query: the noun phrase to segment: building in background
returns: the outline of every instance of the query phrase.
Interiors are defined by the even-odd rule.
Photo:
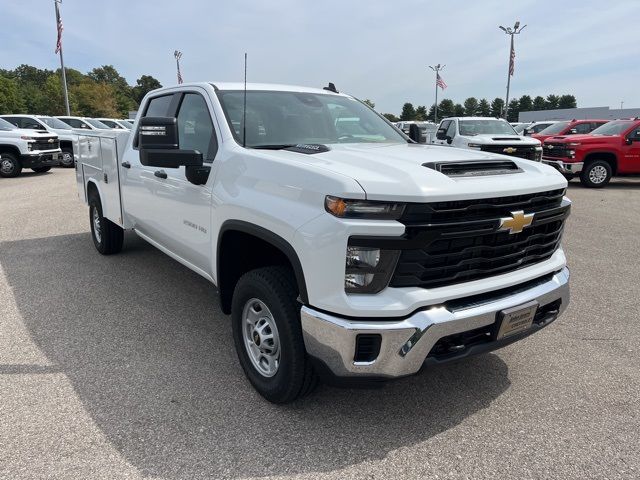
[[[608,107],[587,107],[583,108],[562,109],[550,110],[528,111],[519,113],[519,122],[527,122],[547,120],[561,120],[584,119],[595,119],[593,118],[603,119],[634,118],[640,116],[640,108],[611,109]]]

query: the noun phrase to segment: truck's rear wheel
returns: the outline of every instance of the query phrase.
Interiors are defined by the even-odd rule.
[[[20,161],[14,154],[8,153],[2,153],[0,156],[0,176],[5,178],[16,177],[21,173],[22,169],[22,165]]]
[[[275,403],[289,403],[310,392],[317,383],[317,379],[306,353],[303,340],[299,314],[300,306],[296,299],[298,294],[292,273],[284,267],[265,267],[248,272],[240,278],[234,291],[232,303],[232,326],[235,345],[240,363],[247,377],[257,391],[266,399]]]
[[[66,147],[62,149],[61,159],[60,162],[60,166],[67,168],[72,167],[74,167],[74,157],[72,148]]]
[[[580,177],[581,182],[585,187],[594,188],[601,188],[608,184],[612,176],[612,169],[610,164],[603,160],[595,160],[588,163],[582,171]]]
[[[104,255],[108,255],[120,252],[122,249],[124,233],[122,228],[112,222],[103,216],[100,199],[94,196],[90,198],[89,206],[91,231],[94,244],[97,250]]]
[[[34,172],[39,173],[43,173],[48,171],[52,168],[48,166],[42,166],[40,167],[33,167],[31,168]]]

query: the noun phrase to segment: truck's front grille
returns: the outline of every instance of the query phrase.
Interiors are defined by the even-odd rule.
[[[553,144],[545,143],[543,146],[543,157],[567,157],[568,155],[567,151],[568,151],[566,144]]]
[[[481,148],[482,151],[511,156],[531,160],[536,160],[536,150],[535,146],[527,146],[515,144],[511,145],[501,144],[503,145],[483,145]]]
[[[431,288],[480,279],[504,273],[538,263],[550,258],[560,244],[565,220],[569,213],[571,203],[563,201],[564,189],[533,194],[456,202],[442,202],[409,206],[401,221],[406,224],[406,232],[402,242],[388,248],[399,248],[401,252],[396,269],[390,283],[390,287],[406,287],[415,286]],[[499,230],[501,218],[511,219],[517,211],[534,214],[533,223],[518,233]]]
[[[57,138],[51,137],[47,137],[36,140],[38,141],[29,142],[32,148],[30,149],[34,150],[53,150],[59,148],[59,142]]]

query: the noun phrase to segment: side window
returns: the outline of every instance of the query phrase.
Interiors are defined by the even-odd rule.
[[[180,149],[189,150],[196,150],[202,153],[204,162],[213,162],[217,148],[217,144],[212,121],[205,100],[200,94],[192,93],[186,93],[183,98],[177,116],[178,134]]]
[[[591,131],[603,125],[608,122],[594,122],[592,123],[591,124]]]
[[[591,123],[582,123],[577,125],[573,128],[575,128],[577,132],[577,134],[585,134],[589,133],[592,129],[591,127]]]
[[[172,98],[173,98],[173,94],[153,98],[150,100],[148,105],[144,116],[155,117],[167,117],[169,108]]]
[[[635,128],[627,135],[627,139],[631,140],[632,141],[640,141],[640,128]]]
[[[451,123],[451,121],[450,120],[446,120],[442,122],[439,128],[440,129],[444,129],[445,131],[446,132],[449,127],[449,126]]]
[[[451,138],[454,138],[456,133],[456,121],[451,121],[446,133],[447,136]]]

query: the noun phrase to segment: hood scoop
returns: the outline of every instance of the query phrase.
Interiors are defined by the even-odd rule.
[[[520,137],[514,136],[512,137],[505,137],[507,138],[501,137],[493,137],[492,140],[497,141],[520,141],[521,139]]]
[[[314,154],[328,152],[330,149],[326,145],[320,144],[298,144],[291,146],[284,149],[285,150],[299,153],[308,154]]]
[[[502,175],[523,172],[514,161],[506,160],[481,160],[478,161],[442,162],[434,162],[424,163],[423,166],[439,172],[449,177],[468,177],[494,175]]]

